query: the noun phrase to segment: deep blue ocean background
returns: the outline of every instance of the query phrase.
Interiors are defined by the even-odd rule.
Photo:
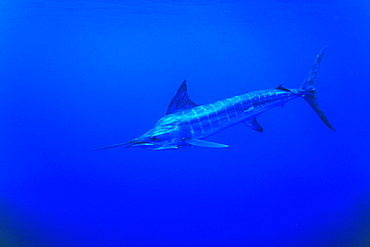
[[[0,246],[344,246],[370,246],[370,136],[369,130],[370,50],[370,2],[365,0],[309,1],[276,0],[248,1],[224,0],[205,1],[83,0],[19,1],[1,0],[0,8]],[[329,46],[321,65],[316,82],[319,103],[337,132],[328,129],[304,100],[298,99],[263,114],[257,119],[266,132],[260,133],[240,124],[206,139],[228,144],[228,149],[191,148],[172,151],[153,151],[137,148],[118,148],[92,152],[91,149],[127,141],[146,132],[163,116],[172,97],[183,80],[187,79],[190,98],[199,105],[255,90],[273,88],[281,84],[290,88],[298,88],[307,74],[317,54],[325,45]]]

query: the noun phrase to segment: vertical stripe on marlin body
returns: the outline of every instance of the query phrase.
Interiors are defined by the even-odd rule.
[[[313,65],[307,76],[299,89],[289,89],[285,88],[281,85],[274,89],[260,90],[247,93],[204,105],[198,105],[191,101],[187,93],[187,86],[185,80],[181,85],[169,105],[165,116],[158,121],[153,128],[144,134],[128,142],[96,149],[97,150],[120,146],[127,147],[142,147],[147,149],[156,150],[176,149],[184,147],[197,146],[219,148],[229,147],[227,145],[203,140],[205,138],[234,125],[243,122],[254,130],[262,132],[263,128],[257,122],[256,117],[266,111],[278,106],[282,106],[289,101],[298,98],[304,98],[311,106],[322,120],[330,129],[334,130],[323,112],[316,101],[316,93],[314,85],[318,68],[327,47],[325,47],[317,56]]]

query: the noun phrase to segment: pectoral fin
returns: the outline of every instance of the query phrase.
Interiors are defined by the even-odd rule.
[[[227,148],[228,146],[228,145],[212,142],[196,139],[186,139],[188,140],[183,140],[187,143],[194,146],[206,147],[217,148]]]
[[[262,132],[263,132],[263,129],[259,124],[256,119],[255,117],[254,119],[245,121],[244,123],[249,127],[257,131]]]

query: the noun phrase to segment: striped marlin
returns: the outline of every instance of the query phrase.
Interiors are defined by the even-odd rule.
[[[307,76],[299,89],[290,89],[286,88],[281,85],[274,89],[260,90],[247,93],[204,105],[198,105],[191,101],[187,93],[187,86],[185,80],[181,85],[169,105],[165,116],[158,121],[153,128],[144,134],[128,142],[114,145],[97,149],[96,150],[121,146],[126,147],[141,147],[153,150],[163,150],[194,146],[218,148],[223,148],[228,147],[228,145],[202,140],[205,138],[232,126],[242,122],[251,128],[262,133],[263,129],[255,118],[266,111],[278,106],[282,106],[289,101],[298,98],[304,98],[327,126],[334,131],[334,129],[321,109],[316,100],[316,93],[314,85],[319,65],[327,48],[326,46],[317,56],[313,65]]]

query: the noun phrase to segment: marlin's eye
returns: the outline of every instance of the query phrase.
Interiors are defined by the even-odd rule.
[[[156,141],[158,139],[157,136],[152,136],[151,139],[152,141]]]

